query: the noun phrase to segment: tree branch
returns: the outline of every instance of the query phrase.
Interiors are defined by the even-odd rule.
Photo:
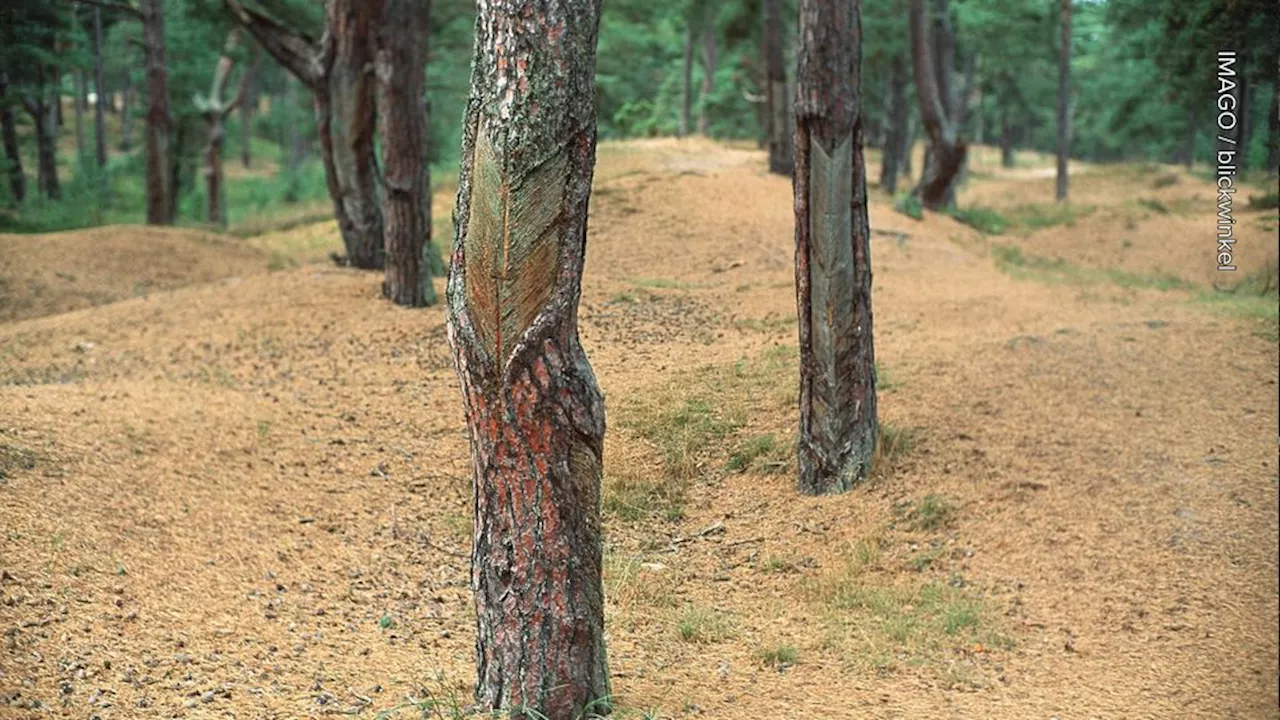
[[[324,81],[326,73],[323,67],[322,51],[308,38],[291,32],[278,22],[264,14],[243,6],[236,0],[224,0],[225,5],[239,23],[250,32],[262,47],[282,66],[312,90]]]

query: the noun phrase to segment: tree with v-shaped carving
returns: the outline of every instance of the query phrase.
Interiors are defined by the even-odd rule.
[[[860,1],[802,0],[800,7],[801,46],[797,74],[794,190],[796,215],[796,273],[800,344],[800,432],[798,442],[799,488],[808,494],[844,492],[868,475],[878,434],[872,334],[871,285],[865,167],[863,162],[860,81]]]
[[[515,717],[568,719],[607,712],[609,688],[604,642],[600,492],[604,427],[603,400],[578,337],[577,316],[596,143],[595,56],[600,0],[491,0],[478,5],[471,97],[464,125],[452,264],[447,293],[449,335],[462,385],[473,463],[475,525],[472,558],[477,630],[477,701],[481,709]]]

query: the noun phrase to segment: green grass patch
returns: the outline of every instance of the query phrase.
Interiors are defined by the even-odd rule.
[[[913,194],[908,193],[899,197],[894,204],[894,209],[899,213],[916,220],[922,220],[924,216],[923,207],[918,197]]]
[[[763,648],[759,653],[761,661],[768,666],[780,670],[796,665],[798,661],[799,654],[796,648],[790,645],[781,645],[774,647]]]
[[[936,531],[948,525],[954,520],[957,513],[957,509],[953,502],[944,496],[936,494],[928,494],[918,502],[903,509],[904,518],[912,529],[928,532]]]
[[[679,637],[682,641],[695,644],[712,644],[733,637],[736,633],[730,617],[715,609],[690,603],[684,606],[677,619],[676,626]]]
[[[1020,205],[1005,211],[1005,216],[1011,228],[1025,235],[1038,230],[1061,225],[1071,226],[1078,220],[1092,214],[1097,208],[1089,205],[1076,205],[1069,203],[1044,203],[1042,204],[1028,204]]]
[[[739,443],[738,448],[730,455],[724,470],[733,473],[752,473],[768,475],[786,474],[794,468],[794,443],[780,442],[772,432],[747,438]]]
[[[836,652],[852,666],[876,672],[892,671],[903,665],[931,667],[941,673],[946,673],[958,649],[980,647],[1009,649],[1012,645],[1000,626],[998,613],[989,607],[981,595],[969,589],[935,581],[906,581],[910,576],[892,578],[846,552],[846,562],[823,577],[809,583],[806,589],[809,600],[820,607],[827,629],[823,644],[824,649]]]
[[[1009,220],[1002,214],[994,209],[974,206],[966,209],[953,208],[947,213],[958,221],[988,235],[1001,235],[1009,228]]]
[[[604,513],[622,520],[631,522],[657,518],[673,522],[683,519],[687,500],[688,484],[686,479],[667,475],[659,478],[635,477],[626,476],[620,477],[606,474],[603,485],[602,509]]]
[[[1019,246],[996,244],[991,247],[997,268],[1016,278],[1050,282],[1060,282],[1086,285],[1111,284],[1130,289],[1154,289],[1164,291],[1194,289],[1193,284],[1172,273],[1134,273],[1113,268],[1087,268],[1073,265],[1060,258],[1050,258],[1024,253]]]
[[[1202,292],[1195,300],[1221,314],[1255,323],[1254,335],[1271,342],[1280,342],[1280,270],[1272,265],[1245,277],[1235,285],[1227,289]]]
[[[1137,204],[1143,208],[1159,214],[1169,214],[1170,210],[1162,201],[1152,198],[1138,199]]]

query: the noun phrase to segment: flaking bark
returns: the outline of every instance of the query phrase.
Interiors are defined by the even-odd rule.
[[[482,709],[530,719],[533,711],[554,720],[606,713],[609,687],[604,644],[600,496],[604,424],[604,403],[579,339],[576,323],[596,141],[595,53],[601,0],[487,0],[478,6],[471,96],[464,123],[451,272],[447,292],[449,336],[462,386],[473,461],[475,513],[472,578],[477,620],[477,701]]]
[[[796,271],[800,342],[800,378],[799,489],[807,495],[844,492],[869,474],[878,434],[872,334],[871,279],[860,95],[861,11],[860,1],[802,0],[800,6],[801,46],[797,76],[794,195],[796,215]]]

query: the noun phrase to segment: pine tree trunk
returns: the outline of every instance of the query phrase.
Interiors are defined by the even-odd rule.
[[[801,48],[797,74],[794,203],[796,211],[796,269],[798,312],[800,320],[800,429],[798,447],[800,492],[813,495],[847,491],[869,474],[878,435],[871,304],[871,276],[860,97],[861,1],[800,0]]]
[[[1060,0],[1060,53],[1058,74],[1057,141],[1057,170],[1055,196],[1058,202],[1066,202],[1068,195],[1068,166],[1071,134],[1070,125],[1070,92],[1071,24],[1071,0]]]
[[[678,132],[679,137],[685,137],[690,133],[692,106],[692,72],[694,53],[694,32],[692,26],[686,29],[682,73],[682,99],[680,121]]]
[[[914,192],[925,208],[936,211],[946,208],[954,196],[954,187],[964,163],[967,147],[945,110],[941,100],[929,38],[928,23],[923,0],[908,0],[908,12],[915,81],[921,119],[929,143],[923,170]]]
[[[62,88],[62,69],[55,65],[52,69],[52,96],[50,107],[54,117],[55,127],[59,132],[65,126],[64,107],[63,109],[61,92]],[[55,132],[55,136],[61,133]]]
[[[955,119],[956,101],[953,85],[955,70],[955,45],[948,0],[932,0],[933,14],[929,24],[930,30],[929,34],[937,88],[943,112],[949,119]]]
[[[77,68],[73,71],[75,95],[73,99],[74,117],[77,157],[78,161],[83,161],[87,154],[87,142],[85,128],[85,113],[87,101],[87,84],[85,71]]]
[[[15,117],[11,104],[5,101],[8,88],[8,75],[0,70],[0,137],[3,143],[11,196],[16,202],[23,202],[26,194],[26,180],[19,148]]]
[[[176,216],[176,189],[173,182],[172,163],[172,140],[173,126],[170,113],[163,11],[163,0],[142,0],[141,5],[146,76],[147,110],[145,121],[145,160],[147,225],[172,225]]]
[[[1273,82],[1270,108],[1268,114],[1268,144],[1267,165],[1269,174],[1280,175],[1280,72]]]
[[[717,62],[717,51],[714,25],[709,22],[703,33],[702,48],[702,55],[704,70],[701,92],[700,110],[698,120],[698,134],[704,136],[708,134],[708,115],[711,98],[715,88],[715,77]]]
[[[901,155],[901,172],[904,177],[910,179],[913,175],[913,152],[918,136],[918,124],[914,122],[908,107],[907,124],[907,131],[905,137],[905,142],[902,148]]]
[[[122,93],[120,115],[121,113],[121,130],[118,148],[122,153],[132,152],[133,146],[134,118],[134,108],[136,100],[136,92],[131,84],[126,86]]]
[[[362,0],[332,0],[327,5],[328,28],[333,44],[333,62],[329,72],[329,98],[332,123],[329,128],[334,172],[337,177],[347,228],[343,229],[347,265],[363,269],[384,269],[383,222],[378,194],[375,160],[375,79],[366,69],[373,63],[372,34],[378,20],[373,3]]]
[[[1000,138],[1001,164],[1004,169],[1012,169],[1015,165],[1015,153],[1014,142],[1015,130],[1009,119],[1009,112],[1007,108],[1001,110],[1001,133]]]
[[[789,176],[792,172],[794,161],[794,140],[790,126],[786,91],[787,83],[782,40],[782,31],[778,0],[763,0],[762,10],[763,20],[763,55],[765,70],[765,88],[767,109],[767,134],[769,153],[769,168],[771,172]]]
[[[604,425],[603,400],[579,340],[576,323],[596,141],[595,54],[601,0],[492,0],[479,5],[470,103],[464,125],[455,223],[457,230],[447,296],[449,336],[463,389],[473,462],[475,519],[472,580],[477,616],[477,699],[482,711],[502,711],[503,717],[572,720],[589,711],[604,714],[609,688],[604,642],[600,497]]]
[[[258,80],[260,53],[260,46],[255,44],[251,51],[251,59],[245,67],[245,96],[240,104],[240,155],[242,166],[247,169],[252,167],[252,144],[254,115],[257,109],[259,98],[259,84]]]
[[[221,112],[206,113],[206,118],[209,124],[209,133],[205,153],[205,169],[207,212],[207,222],[218,227],[225,225],[226,219],[222,202],[223,198],[222,182],[223,178],[223,152],[225,141],[225,123]]]
[[[94,112],[95,134],[95,157],[97,164],[100,168],[105,166],[107,162],[107,147],[105,117],[105,107],[107,100],[104,69],[103,50],[104,41],[103,36],[102,12],[100,7],[95,6],[93,10],[93,16],[94,38],[93,42],[94,52],[94,81],[95,95]]]
[[[906,93],[907,75],[905,58],[899,55],[891,59],[889,105],[889,127],[882,156],[880,187],[890,195],[896,194],[899,169],[907,143],[909,131],[908,125],[909,111]]]
[[[423,100],[430,5],[429,0],[380,0],[384,6],[378,29],[375,67],[378,81],[377,97],[379,130],[382,140],[382,164],[385,184],[383,209],[386,252],[383,294],[397,304],[412,307],[432,305],[436,300],[424,252],[435,252],[430,248],[431,216],[429,184],[429,166],[426,153],[427,121]]]
[[[48,199],[58,199],[62,196],[57,171],[57,138],[59,133],[57,123],[57,108],[60,103],[60,98],[56,88],[43,83],[37,90],[37,96],[27,99],[27,109],[32,118],[37,145],[37,187]],[[39,76],[42,80],[50,75],[42,71]]]

